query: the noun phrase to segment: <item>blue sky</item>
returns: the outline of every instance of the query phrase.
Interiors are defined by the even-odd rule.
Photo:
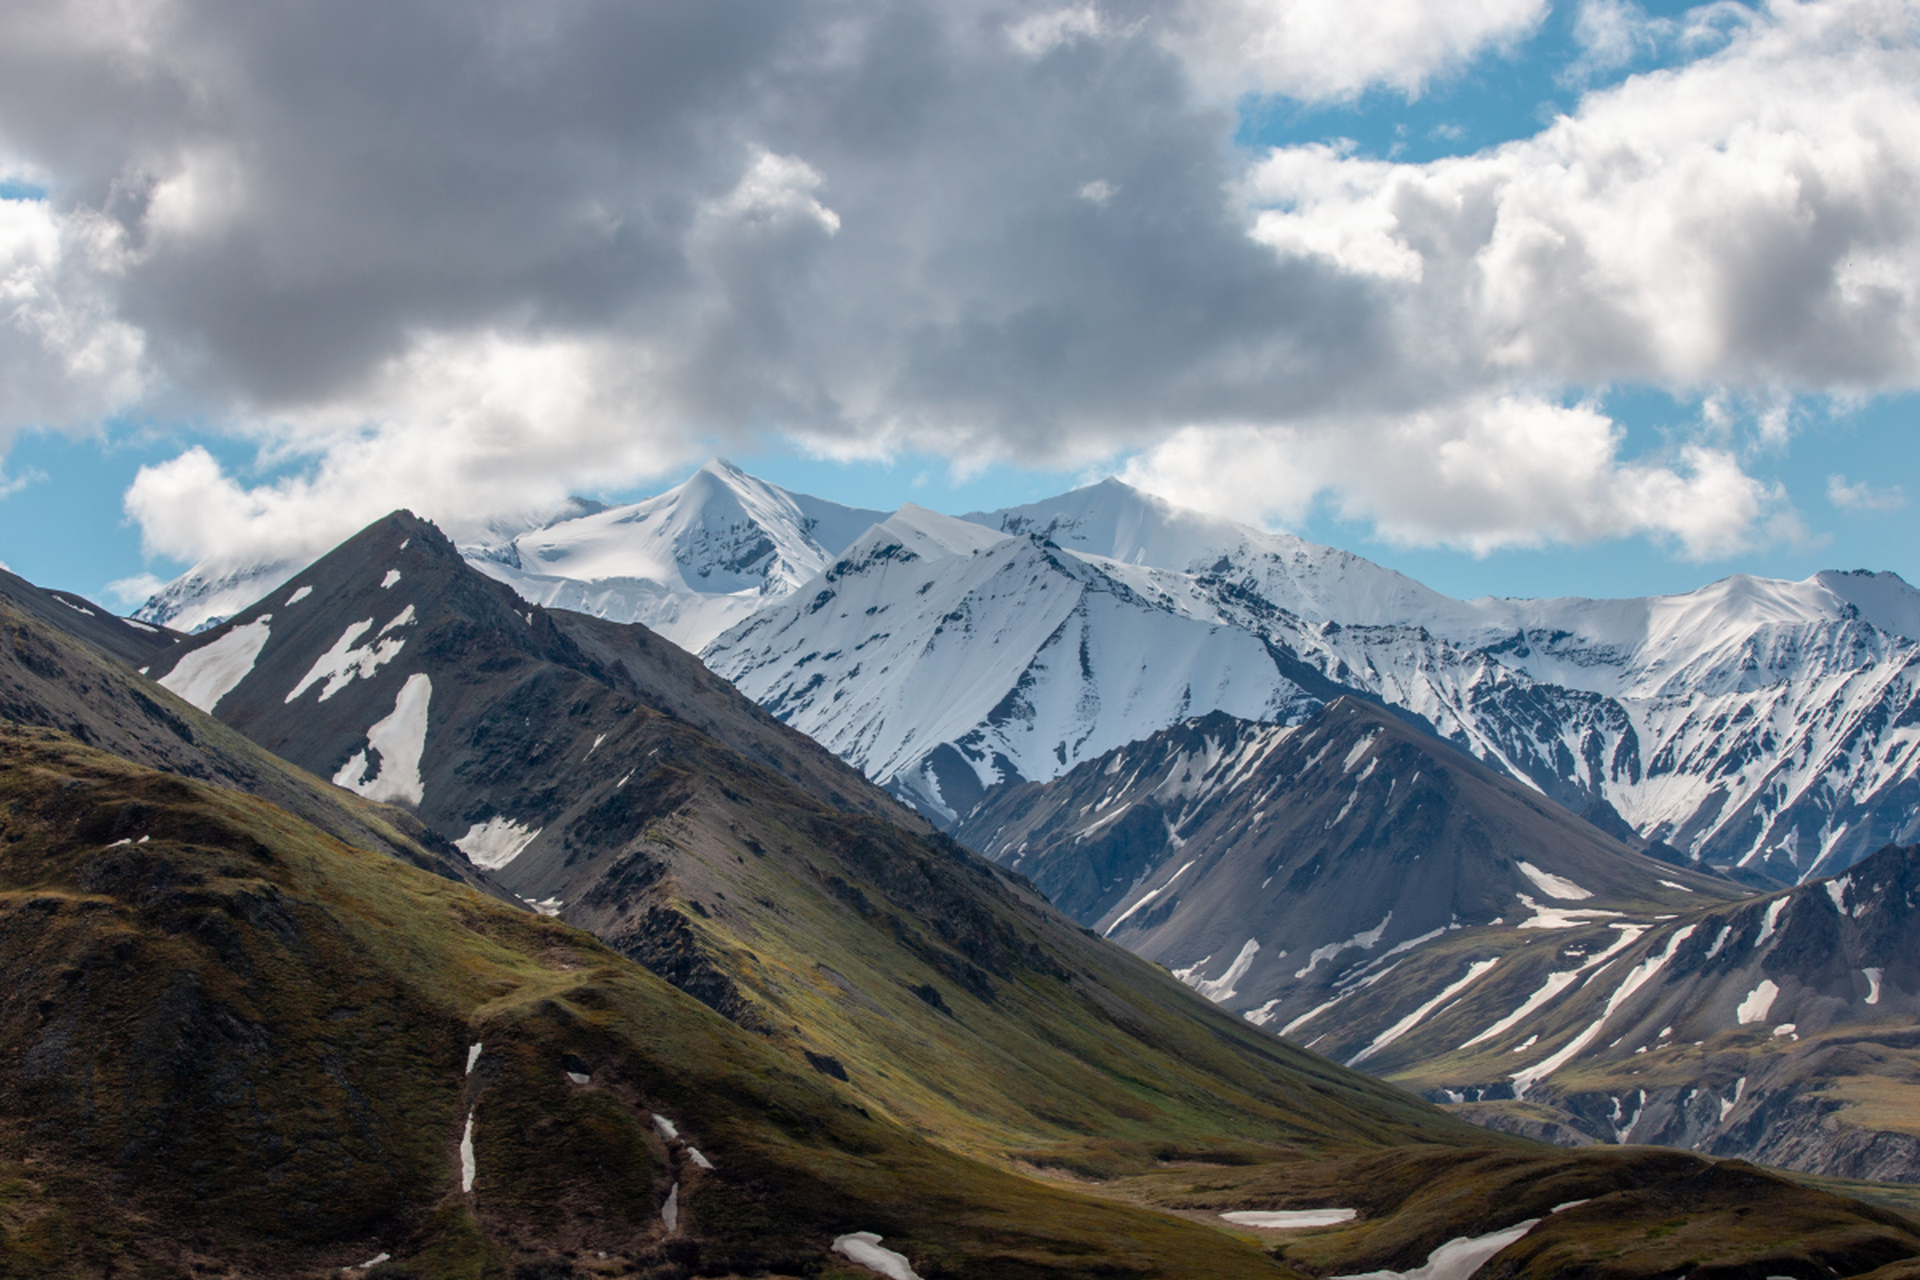
[[[0,348],[8,384],[0,559],[35,580],[109,599],[108,583],[175,574],[199,558],[311,554],[387,506],[407,504],[467,534],[579,491],[615,501],[659,491],[715,452],[778,484],[859,505],[967,510],[1026,502],[1113,471],[1178,500],[1358,551],[1457,595],[1620,595],[1682,590],[1734,571],[1798,578],[1824,567],[1891,569],[1916,581],[1916,228],[1888,196],[1920,171],[1914,7],[1841,0],[1744,6],[1196,0],[1177,6],[986,4],[977,12],[854,5],[849,48],[812,64],[811,6],[796,5],[777,31],[716,5],[711,33],[662,32],[598,4],[497,83],[459,65],[501,0],[373,49],[293,21],[240,36],[188,20],[124,34],[152,64],[131,77],[81,37],[0,96],[0,271],[20,303]],[[640,96],[596,50],[680,39],[715,66]],[[392,108],[361,113],[300,95],[331,75]],[[154,89],[171,76],[204,94],[196,112]]]

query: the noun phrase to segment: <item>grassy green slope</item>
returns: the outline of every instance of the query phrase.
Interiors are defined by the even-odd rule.
[[[1035,1184],[951,1153],[865,1111],[839,1088],[568,926],[513,910],[383,856],[353,849],[258,799],[136,767],[42,730],[0,729],[0,964],[10,976],[0,1034],[0,1275],[314,1274],[390,1251],[389,1274],[499,1276],[532,1259],[611,1274],[813,1273],[831,1265],[827,1245],[843,1231],[876,1230],[912,1257],[923,1275],[1273,1274],[1257,1248],[1201,1226]],[[478,1174],[471,1196],[460,1193],[458,1144],[471,1112]],[[670,1116],[716,1168],[699,1170],[682,1142],[662,1142],[653,1115]],[[668,1237],[657,1210],[678,1180],[681,1235]],[[485,1046],[471,1076],[463,1071],[472,1042]]]

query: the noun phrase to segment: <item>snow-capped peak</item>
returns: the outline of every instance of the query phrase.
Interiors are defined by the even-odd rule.
[[[1349,625],[1450,623],[1470,626],[1473,610],[1405,576],[1344,551],[1187,509],[1110,477],[1102,482],[1031,504],[961,517],[1006,532],[1041,536],[1074,553],[1132,567],[1255,582],[1265,600],[1307,621],[1337,621]]]
[[[522,534],[503,547],[468,548],[469,560],[536,603],[646,624],[684,647],[696,650],[717,634],[770,601],[781,599],[830,563],[836,553],[885,516],[790,492],[751,476],[722,458],[707,462],[681,485],[641,502],[612,507]]]

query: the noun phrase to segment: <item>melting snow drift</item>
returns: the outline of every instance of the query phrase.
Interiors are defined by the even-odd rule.
[[[902,1254],[878,1246],[883,1237],[871,1232],[859,1232],[837,1237],[831,1248],[858,1264],[895,1280],[922,1280]]]
[[[1270,1230],[1301,1229],[1334,1225],[1351,1220],[1357,1216],[1357,1210],[1350,1208],[1277,1211],[1231,1211],[1218,1215],[1224,1220],[1238,1225]]]

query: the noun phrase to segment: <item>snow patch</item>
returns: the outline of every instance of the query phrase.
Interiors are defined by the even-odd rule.
[[[1776,930],[1779,919],[1789,904],[1789,898],[1782,897],[1771,904],[1766,911],[1759,934],[1753,944],[1756,949],[1765,943]]]
[[[688,1146],[687,1153],[692,1162],[701,1169],[710,1171],[714,1169],[714,1165],[698,1149]]]
[[[483,823],[473,824],[466,834],[454,841],[473,864],[487,870],[497,870],[513,862],[540,833],[543,828],[532,828],[507,817],[497,815]]]
[[[662,1207],[661,1216],[668,1235],[677,1234],[678,1214],[678,1184],[676,1183],[670,1190],[669,1194]]]
[[[1355,765],[1364,755],[1378,737],[1377,731],[1365,735],[1352,746],[1343,761],[1342,770],[1343,774],[1351,771]]]
[[[482,1053],[483,1043],[476,1040],[469,1048],[466,1064],[466,1074],[471,1075]]]
[[[1824,887],[1837,912],[1842,915],[1847,915],[1846,894],[1851,885],[1851,876],[1842,876],[1825,882]]]
[[[1315,949],[1310,953],[1308,964],[1294,973],[1296,979],[1305,979],[1324,961],[1331,959],[1342,951],[1352,947],[1358,947],[1369,950],[1377,946],[1394,914],[1390,909],[1380,923],[1370,930],[1362,931],[1343,941],[1329,944]]]
[[[872,1232],[859,1232],[840,1236],[833,1241],[832,1249],[859,1265],[895,1280],[922,1280],[902,1254],[880,1247],[880,1242],[884,1237]]]
[[[1593,896],[1591,892],[1572,881],[1537,868],[1525,860],[1518,860],[1516,867],[1545,894],[1556,899],[1571,901],[1585,900]]]
[[[583,1086],[590,1083],[590,1074],[586,1073],[570,1071],[566,1071],[565,1074],[569,1081],[578,1086]]]
[[[1112,932],[1129,918],[1171,887],[1173,883],[1193,865],[1194,861],[1190,860],[1180,868],[1160,887],[1145,894],[1130,908],[1111,923],[1103,933],[1102,937],[1110,937]]]
[[[473,1142],[474,1114],[470,1109],[459,1150],[463,1193],[471,1194],[477,1171]]]
[[[1258,941],[1249,937],[1236,958],[1219,978],[1210,980],[1199,977],[1199,969],[1206,963],[1205,959],[1187,969],[1175,971],[1174,976],[1211,1001],[1217,1003],[1230,999],[1236,994],[1235,984],[1245,975],[1260,948]]]
[[[405,643],[404,638],[385,640],[379,638],[409,615],[410,607],[375,636],[377,642],[363,649],[355,649],[354,644],[373,624],[372,618],[349,625],[332,647],[318,658],[306,674],[286,696],[284,702],[289,705],[319,680],[327,680],[318,700],[324,702],[356,679],[372,677],[380,667],[397,656]]]
[[[1706,953],[1704,959],[1711,960],[1719,954],[1733,930],[1733,925],[1727,924],[1722,927],[1710,948]]]
[[[1237,1225],[1272,1230],[1304,1229],[1334,1225],[1352,1220],[1357,1216],[1357,1210],[1350,1208],[1324,1208],[1322,1209],[1282,1211],[1230,1211],[1218,1215],[1224,1220]]]
[[[1661,879],[1657,882],[1664,886],[1680,891],[1691,893],[1696,891],[1685,885],[1666,879]]]
[[[1472,962],[1464,976],[1448,986],[1376,1037],[1370,1044],[1346,1064],[1349,1068],[1356,1066],[1406,1034],[1437,1007],[1466,988],[1499,963],[1497,957]]]
[[[235,628],[211,643],[184,656],[158,683],[202,711],[211,714],[220,701],[249,675],[268,638],[271,614],[264,614],[252,622]]]
[[[1383,1270],[1336,1277],[1333,1280],[1467,1280],[1487,1261],[1509,1245],[1524,1237],[1541,1219],[1529,1219],[1501,1231],[1475,1238],[1455,1238],[1433,1250],[1423,1266],[1404,1272]]]
[[[396,569],[390,569],[383,578],[381,585],[383,589],[390,588],[401,580],[401,573]]]
[[[1868,967],[1861,970],[1869,985],[1869,994],[1864,998],[1864,1003],[1870,1005],[1877,1005],[1880,1000],[1884,969],[1877,967]]]
[[[295,590],[286,600],[283,607],[295,604],[310,596],[313,590],[311,586],[303,585]]]
[[[669,1119],[656,1113],[653,1117],[653,1123],[656,1130],[665,1141],[678,1141],[679,1135],[676,1124]]]
[[[424,787],[419,770],[427,730],[431,685],[430,677],[422,672],[409,677],[396,699],[394,711],[368,729],[368,748],[358,752],[334,775],[333,782],[377,802],[404,801],[418,806],[424,798]],[[368,750],[379,753],[379,768],[368,778]]]
[[[1737,1079],[1733,1098],[1718,1100],[1720,1121],[1724,1123],[1728,1116],[1738,1105],[1743,1095],[1747,1079],[1746,1075]]]
[[[1521,929],[1552,929],[1575,928],[1594,923],[1600,919],[1621,916],[1621,912],[1596,908],[1560,908],[1540,905],[1526,894],[1516,894],[1517,899],[1534,914],[1514,926]]]
[[[1739,1005],[1736,1010],[1738,1025],[1748,1025],[1764,1021],[1779,993],[1779,987],[1770,979],[1762,979]]]

